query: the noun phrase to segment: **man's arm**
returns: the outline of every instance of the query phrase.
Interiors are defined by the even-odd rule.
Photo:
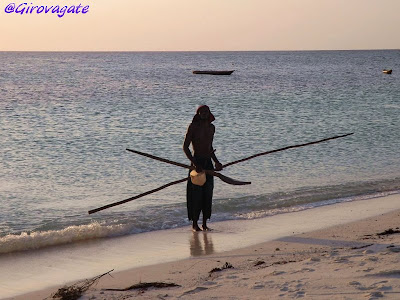
[[[217,158],[215,154],[215,151],[213,151],[211,155],[211,157],[215,164],[215,170],[217,171],[221,171],[223,167],[222,166],[222,165]]]
[[[212,142],[211,141],[211,157],[215,164],[215,170],[217,171],[221,171],[223,167],[222,166],[222,165],[217,158],[215,154],[215,151],[213,147]],[[215,128],[213,125],[213,137],[215,133]]]
[[[183,145],[183,150],[188,159],[189,159],[196,168],[196,171],[201,172],[201,170],[197,170],[196,161],[191,152],[189,148],[191,141],[192,143],[193,129],[192,125],[193,124],[189,125],[188,130],[187,130]]]

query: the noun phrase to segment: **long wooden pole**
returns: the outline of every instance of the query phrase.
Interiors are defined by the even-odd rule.
[[[151,158],[155,160],[160,161],[177,166],[192,170],[196,168],[193,166],[187,165],[177,162],[173,161],[150,154],[130,149],[126,149],[126,150],[146,157]],[[212,170],[204,170],[206,174],[214,176],[219,178],[226,183],[234,185],[244,185],[251,184],[251,182],[245,182],[236,180],[216,172]]]
[[[189,177],[185,177],[185,178],[175,181],[169,183],[157,188],[138,195],[124,200],[113,203],[91,210],[88,211],[89,214],[92,214],[105,209],[119,205],[123,204],[130,201],[135,200],[142,197],[158,191],[168,187],[172,185],[180,183],[188,180]]]
[[[269,154],[278,152],[283,151],[294,148],[302,147],[319,143],[348,136],[349,136],[355,133],[349,133],[347,134],[341,135],[327,138],[307,143],[294,145],[281,148],[264,152],[256,154],[253,155],[245,158],[234,161],[223,165],[223,168],[245,161],[249,160],[256,157]]]
[[[194,167],[192,166],[177,162],[169,160],[164,158],[158,157],[154,155],[142,152],[135,150],[129,149],[127,148],[126,150],[133,153],[150,158],[156,160],[164,162],[170,164],[188,169],[194,169]]]
[[[225,167],[248,160],[256,157],[290,149],[295,148],[302,147],[319,143],[352,135],[353,133],[348,133],[348,134],[336,136],[319,140],[317,141],[289,146],[273,150],[256,154],[249,157],[234,161],[222,166]],[[95,209],[89,211],[88,213],[91,214],[99,211],[131,201],[161,190],[168,187],[172,185],[179,184],[179,183],[187,181],[189,177],[185,177],[185,178],[175,181],[169,183],[157,188],[127,199],[117,202]],[[169,163],[186,168],[190,166],[175,162],[170,161],[166,159],[159,158],[153,155],[141,152],[134,150],[126,149],[129,151],[149,157],[155,159]],[[222,174],[216,173],[218,174],[223,176]]]
[[[260,153],[255,154],[251,156],[228,163],[223,165],[223,168],[245,161],[261,156],[278,152],[283,151],[294,148],[302,147],[320,143],[335,139],[336,139],[352,135],[353,133],[347,133],[349,134],[340,135],[327,138],[311,142],[300,144],[288,146],[281,148]],[[194,169],[194,167],[177,162],[173,161],[150,154],[130,149],[127,148],[126,150],[140,155],[160,161],[170,164],[178,166],[189,169]],[[212,174],[210,173],[210,175],[214,175]]]

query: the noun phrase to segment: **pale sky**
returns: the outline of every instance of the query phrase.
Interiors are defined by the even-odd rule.
[[[0,51],[163,51],[290,50],[328,50],[351,49],[400,49],[400,0],[80,0],[1,0],[0,5]],[[19,4],[26,2],[28,6],[53,5],[67,6],[81,4],[90,6],[87,14],[66,14],[61,18],[51,13],[18,14],[5,12],[6,6],[12,2]]]

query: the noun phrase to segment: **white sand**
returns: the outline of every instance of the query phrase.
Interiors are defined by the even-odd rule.
[[[80,278],[89,278],[115,268],[112,276],[104,276],[99,283],[84,294],[82,299],[178,299],[287,299],[304,297],[308,299],[376,299],[383,297],[390,299],[400,299],[400,233],[378,236],[379,232],[400,227],[400,194],[379,198],[338,204],[250,221],[211,223],[215,231],[208,233],[193,233],[187,228],[159,232],[112,240],[115,244],[94,243],[86,245],[85,250],[78,247],[77,251],[83,252],[83,257],[76,263],[77,255],[72,248],[63,248],[60,254],[68,260],[62,264],[42,269],[41,274],[27,268],[28,276],[24,276],[24,271],[16,272],[22,262],[29,263],[24,256],[10,257],[5,270],[8,275],[0,279],[0,295],[7,298],[23,291],[10,283],[25,284],[30,288],[25,292],[40,289],[40,291],[17,297],[11,299],[43,299],[57,290],[58,286],[70,282],[77,272],[82,272]],[[180,287],[134,291],[105,291],[106,288],[126,288],[137,283],[157,282],[177,283]],[[41,262],[45,264],[54,254],[49,250],[43,254]],[[213,268],[222,268],[226,261],[234,267],[210,273]],[[46,286],[38,282],[37,278],[47,279]],[[65,278],[52,277],[57,272]],[[35,263],[31,263],[31,268],[39,268]],[[38,253],[35,259],[41,258]],[[85,275],[94,272],[93,276]],[[14,264],[18,268],[10,268]]]

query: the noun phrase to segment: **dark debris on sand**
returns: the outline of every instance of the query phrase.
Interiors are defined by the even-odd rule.
[[[400,233],[400,230],[394,230],[391,228],[388,229],[380,233],[377,233],[378,236],[387,235],[395,234]],[[398,229],[400,228],[395,228]]]
[[[257,266],[265,264],[265,261],[259,260],[260,261],[256,261],[254,264],[254,266]]]
[[[163,288],[176,287],[180,287],[180,285],[174,283],[156,282],[151,282],[147,283],[139,283],[126,288],[120,289],[103,289],[106,291],[119,291],[138,290],[146,290],[150,288]]]
[[[234,267],[230,264],[231,263],[226,262],[225,263],[222,267],[223,268],[215,268],[210,271],[209,270],[209,274],[213,274],[212,273],[221,271],[225,269],[229,269]]]
[[[87,291],[93,284],[97,283],[100,278],[112,272],[114,270],[111,270],[103,274],[97,276],[91,279],[86,279],[78,282],[70,286],[66,286],[61,288],[57,290],[57,292],[50,296],[52,298],[50,299],[69,300],[76,300],[80,298],[86,290]]]
[[[298,262],[295,260],[291,260],[285,261],[287,260],[281,260],[283,261],[278,261],[271,264],[271,266],[276,265],[283,265],[289,263]]]

